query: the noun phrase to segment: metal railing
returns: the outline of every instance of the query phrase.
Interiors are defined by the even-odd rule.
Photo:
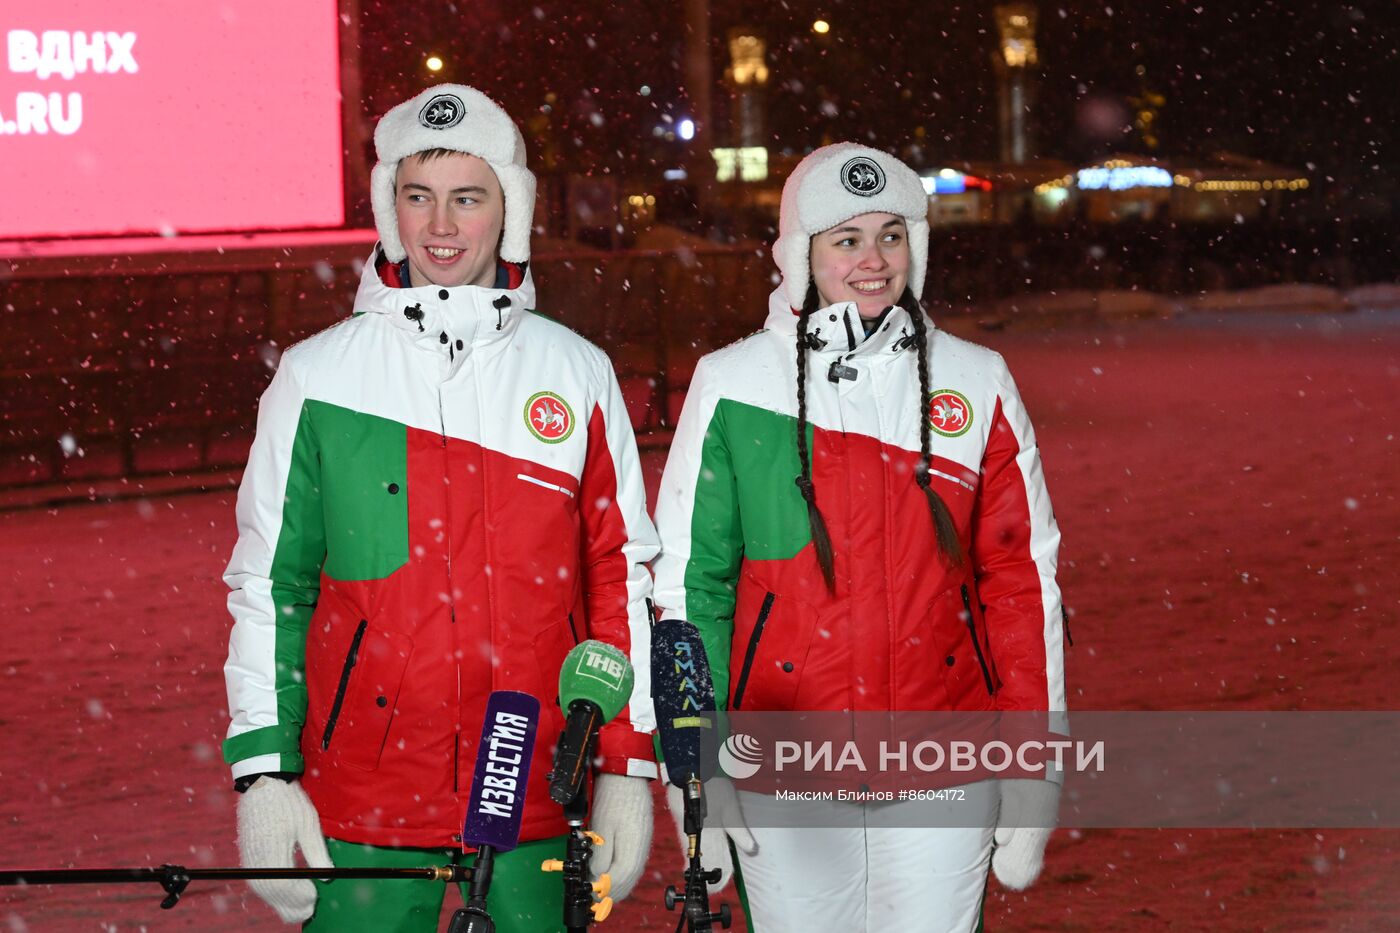
[[[247,454],[258,400],[282,349],[349,314],[372,231],[196,239],[192,242],[118,241],[77,253],[0,254],[0,488],[238,468]],[[1139,289],[1172,294],[1284,282],[1316,282],[1338,286],[1397,278],[1397,230],[1378,220],[1372,228],[1327,228],[1130,226],[1061,228],[967,227],[934,231],[926,295],[944,315],[956,309],[985,308],[1016,294],[1071,289]],[[697,356],[761,327],[776,273],[766,246],[716,246],[660,252],[579,252],[538,256],[533,265],[540,309],[602,346],[612,356],[641,443],[666,441]]]
[[[0,282],[6,340],[0,342],[0,487],[238,468],[246,457],[259,396],[271,377],[281,350],[350,314],[366,247],[288,247],[270,255],[189,252],[160,256],[123,257],[113,268],[80,269],[72,275],[52,270]],[[665,435],[672,419],[673,366],[671,355],[693,349],[695,356],[760,326],[770,285],[771,260],[756,250],[718,247],[680,253],[582,253],[537,258],[538,308],[603,347],[612,355],[639,436]]]

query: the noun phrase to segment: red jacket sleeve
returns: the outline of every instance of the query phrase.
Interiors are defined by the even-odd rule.
[[[973,516],[972,556],[979,597],[982,602],[994,666],[1002,683],[997,695],[1000,710],[1065,711],[1061,596],[1055,576],[1060,535],[1049,500],[1033,430],[1011,375],[1004,370],[998,382],[998,397],[980,470],[980,480]]]
[[[589,414],[587,455],[581,482],[582,559],[584,596],[588,636],[615,645],[629,655],[636,679],[627,707],[601,731],[598,748],[602,771],[651,778],[658,775],[651,736],[656,724],[650,693],[650,641],[652,580],[646,565],[660,550],[656,533],[645,507],[645,490],[634,435],[612,366],[604,360],[604,388]]]

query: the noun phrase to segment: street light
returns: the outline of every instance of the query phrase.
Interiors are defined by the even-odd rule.
[[[1008,4],[996,7],[995,11],[1000,35],[1002,56],[1007,67],[1013,69],[1033,67],[1038,63],[1038,53],[1035,40],[1035,14],[1033,9],[1023,4]]]
[[[757,181],[767,177],[767,151],[765,147],[765,86],[769,78],[769,70],[766,64],[766,42],[758,30],[743,26],[729,30],[728,41],[731,64],[726,73],[731,93],[731,147],[713,150],[716,160],[717,180]]]
[[[1038,66],[1038,51],[1035,37],[1036,23],[1036,9],[1030,4],[1022,1],[995,5],[994,11],[1000,42],[995,61],[999,82],[1000,160],[1009,163],[1024,163],[1032,157],[1028,120],[1034,94],[1032,77]]]
[[[737,86],[760,85],[765,84],[770,74],[765,62],[766,44],[762,37],[744,29],[730,30],[729,41],[729,48],[732,64],[726,74]]]
[[[812,23],[812,31],[818,34],[825,35],[830,31],[830,25],[825,19],[818,19]]]
[[[435,73],[441,71],[444,65],[443,59],[436,55],[431,55],[425,60],[425,65],[428,70]]]

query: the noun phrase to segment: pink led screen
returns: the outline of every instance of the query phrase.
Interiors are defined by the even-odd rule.
[[[0,0],[0,239],[132,233],[166,233],[336,226],[343,222],[342,147],[336,0]]]

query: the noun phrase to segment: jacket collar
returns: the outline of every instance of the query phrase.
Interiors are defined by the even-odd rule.
[[[445,343],[454,346],[459,339],[467,347],[474,348],[509,339],[525,313],[534,307],[535,289],[528,265],[512,267],[510,278],[516,285],[505,288],[466,286],[444,288],[437,286],[399,287],[397,268],[386,262],[377,243],[365,266],[354,304],[355,313],[380,314],[415,343],[427,349],[440,350]]]
[[[871,361],[907,351],[913,353],[913,326],[907,311],[898,305],[892,306],[876,331],[866,338],[855,302],[841,302],[816,310],[809,318],[807,330],[810,339],[815,338],[808,351],[821,359],[861,358]],[[799,311],[790,306],[784,289],[780,286],[771,293],[766,328],[795,341]],[[927,332],[931,341],[934,327],[926,314],[924,319]]]

